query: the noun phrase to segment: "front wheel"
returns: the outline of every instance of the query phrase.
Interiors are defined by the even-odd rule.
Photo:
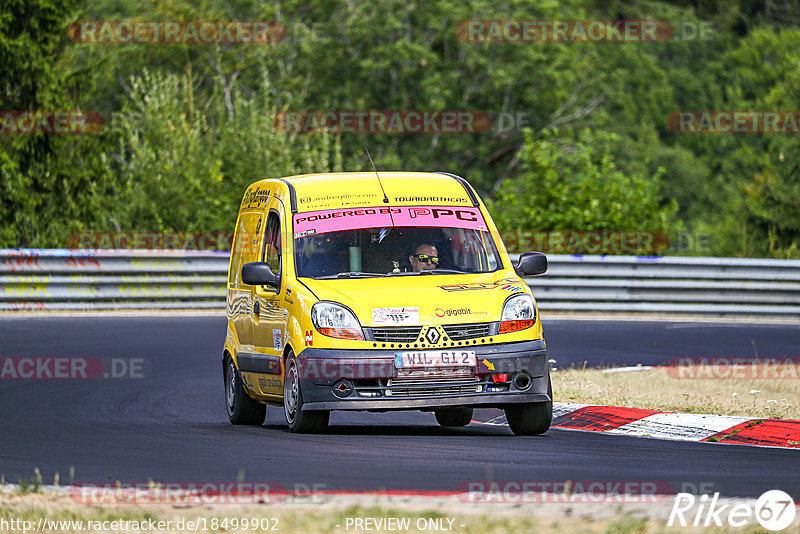
[[[473,414],[473,408],[468,408],[459,407],[455,408],[443,408],[435,411],[435,416],[438,423],[444,427],[455,427],[466,426],[471,422]]]
[[[303,401],[300,385],[298,362],[292,351],[287,357],[284,378],[284,390],[283,401],[285,418],[289,427],[290,431],[298,433],[317,433],[323,431],[329,423],[330,411],[302,411]]]
[[[251,398],[244,389],[240,375],[232,359],[229,355],[226,359],[224,377],[227,414],[231,423],[237,425],[263,425],[266,414],[266,405]]]
[[[551,400],[546,402],[532,403],[527,403],[512,405],[508,405],[505,409],[506,418],[510,428],[515,435],[522,436],[540,435],[546,432],[551,426],[553,409],[552,402],[552,389],[549,377],[548,378],[548,394]]]

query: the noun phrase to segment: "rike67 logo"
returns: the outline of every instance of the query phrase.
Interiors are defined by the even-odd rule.
[[[713,526],[723,527],[725,522],[731,527],[741,527],[752,524],[754,519],[762,527],[771,531],[780,531],[791,525],[795,518],[796,510],[794,501],[788,494],[780,490],[770,490],[761,495],[754,505],[750,502],[731,504],[719,504],[719,492],[710,497],[706,493],[698,498],[690,493],[677,493],[667,525],[671,527],[676,524],[682,526]]]

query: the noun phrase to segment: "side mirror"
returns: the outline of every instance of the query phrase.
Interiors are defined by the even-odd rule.
[[[517,274],[521,276],[530,276],[542,274],[547,271],[547,259],[545,254],[540,252],[524,252],[519,257],[517,265],[514,267]]]
[[[244,283],[250,285],[268,285],[278,289],[280,284],[280,277],[274,274],[269,266],[267,262],[252,262],[242,265],[241,278]]]

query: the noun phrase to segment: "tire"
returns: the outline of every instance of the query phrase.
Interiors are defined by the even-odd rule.
[[[227,355],[224,370],[224,380],[226,404],[227,411],[230,422],[235,425],[263,425],[266,415],[266,405],[251,398],[244,389],[240,375],[231,357]]]
[[[551,400],[546,402],[532,403],[526,403],[506,406],[505,411],[506,418],[510,428],[515,435],[520,436],[526,436],[539,435],[544,433],[551,427],[553,409],[552,402],[552,386],[548,375],[548,394]]]
[[[284,413],[287,424],[291,432],[300,433],[318,433],[323,431],[329,424],[330,411],[302,411],[303,401],[300,385],[297,360],[293,353],[288,352],[284,375],[284,393],[283,397]]]
[[[438,423],[444,427],[459,427],[468,425],[471,421],[473,416],[473,408],[466,408],[459,407],[455,408],[443,408],[435,411],[435,416]]]

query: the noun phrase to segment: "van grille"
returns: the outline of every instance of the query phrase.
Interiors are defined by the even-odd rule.
[[[476,323],[474,324],[443,325],[442,327],[450,338],[451,339],[456,341],[489,336],[490,334],[491,323]]]
[[[398,327],[376,328],[372,328],[372,335],[374,340],[378,342],[399,343],[409,343],[417,341],[422,326],[410,326],[408,327]]]
[[[386,396],[399,397],[435,396],[460,395],[474,393],[478,392],[479,378],[468,379],[462,378],[437,378],[436,379],[412,378],[397,378],[387,381]]]

